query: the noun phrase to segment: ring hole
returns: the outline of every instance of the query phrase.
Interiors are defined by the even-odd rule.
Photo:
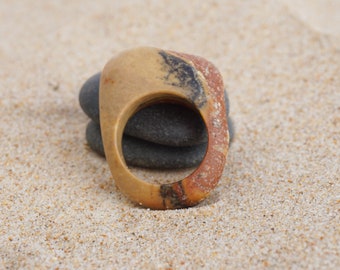
[[[163,101],[157,100],[157,103],[154,102],[139,110],[130,118],[125,126],[122,145],[123,155],[131,173],[140,179],[147,182],[155,184],[161,184],[172,183],[180,180],[191,174],[199,165],[205,156],[208,138],[206,127],[200,113],[189,105],[182,102],[174,101]]]

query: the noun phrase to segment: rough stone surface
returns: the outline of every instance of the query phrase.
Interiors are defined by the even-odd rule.
[[[122,143],[123,149],[124,157],[128,165],[143,167],[147,168],[162,169],[185,168],[193,167],[199,165],[199,164],[203,158],[206,151],[206,144],[203,144],[190,147],[173,147],[161,145],[153,143],[126,135],[124,135]],[[86,130],[86,138],[91,148],[98,153],[103,156],[105,155],[101,135],[100,126],[93,121],[90,121]]]
[[[189,146],[201,144],[207,142],[207,132],[204,123],[199,114],[190,109],[177,104],[161,103],[159,104],[154,104],[139,111],[129,119],[124,132],[128,135],[148,141],[164,145],[175,146]]]
[[[157,104],[144,108],[131,117],[126,126],[124,133],[131,136],[151,142],[163,145],[174,146],[190,146],[202,144],[207,142],[207,135],[205,126],[202,120],[197,113],[190,109],[176,104],[162,103],[164,104]],[[80,91],[79,98],[80,105],[83,110],[95,123],[99,124],[99,90],[100,72],[91,77],[85,82]],[[229,101],[226,93],[225,100],[227,107],[227,116],[229,113]],[[229,133],[233,134],[232,129]]]

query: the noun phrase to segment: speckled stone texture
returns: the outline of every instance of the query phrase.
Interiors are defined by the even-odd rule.
[[[252,269],[338,269],[340,264],[339,198],[340,146],[340,60],[339,1],[334,0],[182,1],[87,0],[61,1],[26,0],[22,1],[0,1],[0,152],[0,269]],[[105,62],[118,52],[139,45],[148,45],[196,54],[212,61],[221,71],[232,105],[232,117],[237,126],[237,131],[221,181],[211,196],[196,208],[171,211],[150,211],[136,207],[114,187],[107,162],[88,148],[84,134],[88,119],[79,106],[77,95],[82,84],[93,74],[102,69]],[[133,168],[133,173],[151,182],[173,181],[189,174],[186,170],[162,172]]]

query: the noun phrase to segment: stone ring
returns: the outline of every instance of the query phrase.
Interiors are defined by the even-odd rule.
[[[217,184],[223,172],[229,143],[229,136],[224,97],[224,89],[222,77],[214,65],[201,57],[175,52],[146,47],[142,47],[123,52],[108,62],[101,73],[99,98],[101,130],[106,158],[109,164],[111,172],[118,188],[133,201],[144,207],[155,209],[173,209],[194,206],[207,197]],[[122,145],[122,137],[125,126],[130,117],[138,111],[148,106],[160,103],[171,103],[180,104],[198,112],[204,121],[208,135],[208,141],[206,153],[201,163],[193,173],[178,182],[167,184],[152,184],[139,179],[129,171],[123,156]]]

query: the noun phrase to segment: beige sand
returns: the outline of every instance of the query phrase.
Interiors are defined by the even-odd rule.
[[[340,266],[340,178],[340,63],[339,22],[339,1],[272,1],[268,0],[254,1],[81,1],[5,0],[0,2],[0,152],[0,269],[98,269],[250,269],[334,269]],[[153,211],[139,208],[129,202],[115,187],[106,162],[88,149],[83,135],[87,121],[78,104],[78,91],[84,80],[101,69],[109,58],[122,50],[141,45],[148,45],[201,55],[215,63],[223,75],[230,97],[237,135],[229,154],[227,166],[219,185],[210,198],[195,208],[172,211]],[[139,171],[145,178],[176,177],[175,172],[155,173]]]

